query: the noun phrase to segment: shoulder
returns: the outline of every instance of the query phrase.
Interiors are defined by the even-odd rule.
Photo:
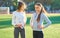
[[[36,15],[36,12],[34,11],[31,13],[34,15]]]
[[[32,16],[35,16],[36,14],[37,13],[32,13]]]
[[[31,11],[31,12],[34,16],[36,13],[35,11]]]
[[[48,15],[44,14],[46,13],[41,13],[41,17],[42,15],[43,17]]]
[[[11,14],[16,14],[16,11],[15,11]]]
[[[48,16],[44,13],[41,14],[41,15],[44,19],[48,19]]]

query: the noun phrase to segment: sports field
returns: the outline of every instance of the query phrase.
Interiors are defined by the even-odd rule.
[[[44,30],[44,38],[60,38],[60,14],[50,14],[48,15],[49,19],[53,22],[52,23],[49,27],[44,29],[43,32]],[[0,38],[13,38],[13,33],[14,29],[13,31],[14,27],[11,25],[11,21],[12,15],[3,14],[5,15],[1,14],[0,17]],[[32,34],[33,35],[32,31],[33,32],[31,28],[29,23],[30,21],[29,22],[31,15],[32,14],[27,14],[27,23],[25,27],[26,34],[26,38],[33,38]]]

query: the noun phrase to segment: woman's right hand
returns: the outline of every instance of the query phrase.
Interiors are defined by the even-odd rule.
[[[33,28],[33,26],[30,27]]]
[[[31,28],[33,28],[33,23],[30,24]]]
[[[21,29],[22,25],[20,22],[19,24],[16,24],[18,28],[19,26]]]

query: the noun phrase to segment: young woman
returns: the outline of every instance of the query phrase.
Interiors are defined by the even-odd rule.
[[[26,16],[24,11],[25,9],[25,3],[21,2],[18,2],[18,6],[16,11],[13,12],[12,21],[12,25],[14,25],[14,38],[19,38],[19,32],[21,34],[21,38],[25,38],[25,31],[24,27],[26,23]]]
[[[45,13],[46,12],[44,8],[41,3],[36,3],[35,6],[35,11],[31,18],[30,23],[33,30],[33,38],[43,38],[43,33],[42,29],[48,27],[51,23],[51,22],[48,18]],[[46,23],[43,27],[43,24],[44,20],[45,20],[47,24]]]

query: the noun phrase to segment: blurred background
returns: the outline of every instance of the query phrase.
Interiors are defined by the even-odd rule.
[[[13,33],[14,29],[14,28],[12,24],[11,23],[12,19],[12,15],[13,11],[15,11],[17,8],[17,3],[20,1],[24,1],[26,3],[27,7],[25,11],[26,11],[27,21],[25,28],[26,32],[26,38],[33,38],[32,34],[33,36],[32,30],[30,26],[30,19],[34,10],[34,5],[37,1],[38,2],[42,3],[48,13],[48,15],[47,15],[50,20],[51,20],[52,24],[47,28],[43,30],[44,32],[44,38],[60,38],[60,0],[0,0],[0,38],[14,38],[13,34],[14,35]]]
[[[17,9],[17,5],[18,1],[24,1],[27,5],[27,9],[25,9],[29,12],[34,10],[34,6],[35,2],[39,2],[42,3],[46,10],[50,13],[60,13],[60,0],[0,0],[0,10],[2,6],[3,7],[7,7],[8,10],[9,8],[10,13],[11,13]]]

